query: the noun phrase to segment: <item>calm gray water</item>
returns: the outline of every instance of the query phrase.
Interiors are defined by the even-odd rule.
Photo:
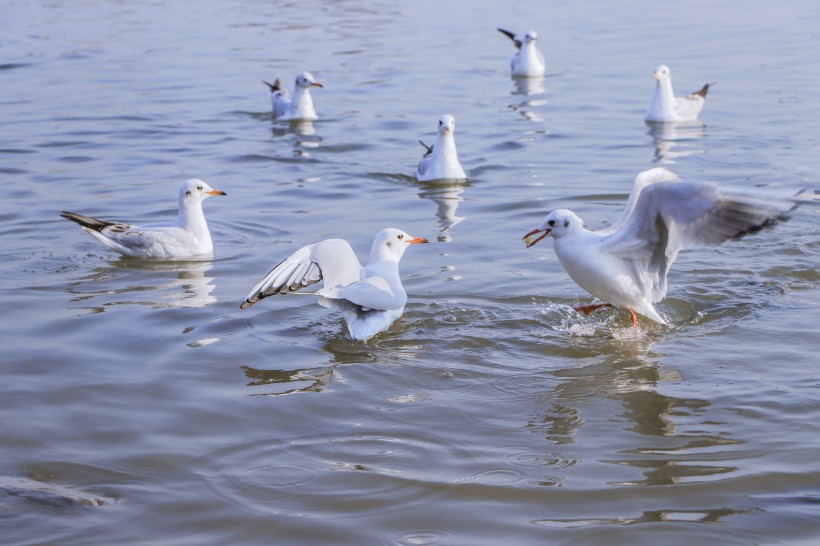
[[[616,218],[637,171],[663,164],[687,178],[744,186],[814,187],[820,179],[820,9],[817,2],[536,2],[384,2],[372,0],[153,2],[9,0],[0,19],[0,234],[2,373],[0,388],[0,541],[4,544],[133,544],[442,545],[557,544],[691,545],[820,544],[820,437],[818,209],[803,206],[784,225],[724,246],[684,252],[673,268],[668,299],[659,306],[670,326],[643,321],[636,332],[624,311],[603,310],[585,319],[571,307],[591,300],[561,269],[548,242],[525,251],[520,239],[552,208],[572,207],[594,228]],[[304,297],[272,298],[240,313],[238,305],[262,274],[297,247],[329,237],[344,237],[365,258],[375,232],[390,225],[435,242],[409,249],[401,266],[409,301],[402,321],[367,344],[348,340],[342,320]],[[178,185],[193,176],[229,193],[205,204],[216,246],[215,258],[206,262],[148,262],[119,258],[58,214],[64,209],[127,222],[173,218]],[[642,120],[653,90],[652,72],[660,62],[670,65],[679,95],[716,80],[699,125],[652,131]],[[443,112],[456,116],[459,154],[472,179],[464,185],[418,184],[413,171]],[[291,80],[307,68],[326,86],[313,92],[321,120],[306,128],[271,122],[265,79]],[[546,81],[528,90],[508,78],[511,45],[494,27],[538,31],[549,64]]]

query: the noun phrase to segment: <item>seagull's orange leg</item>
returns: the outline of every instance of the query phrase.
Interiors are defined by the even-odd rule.
[[[632,325],[636,327],[638,326],[638,322],[636,314],[632,309],[633,308],[628,308],[629,311],[631,316]]]
[[[608,303],[598,304],[583,306],[575,307],[574,309],[587,315],[600,308],[605,307],[611,307],[612,305]]]

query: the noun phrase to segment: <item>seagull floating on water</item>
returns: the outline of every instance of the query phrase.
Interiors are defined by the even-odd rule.
[[[527,32],[523,37],[519,37],[512,32],[500,28],[496,29],[511,39],[516,46],[517,50],[511,61],[511,66],[512,76],[517,77],[540,77],[544,76],[546,67],[544,57],[541,51],[537,48],[536,43],[538,37],[536,31],[532,30]]]
[[[263,81],[270,89],[273,114],[277,120],[308,121],[318,120],[318,116],[315,110],[310,90],[311,86],[323,88],[322,84],[316,81],[313,75],[306,71],[298,75],[295,80],[294,91],[292,95],[286,90],[281,88],[280,82],[277,78],[273,84]]]
[[[706,84],[698,91],[683,97],[675,97],[672,86],[670,69],[665,65],[659,65],[653,73],[653,77],[657,83],[652,101],[645,115],[645,122],[670,122],[695,120],[704,107],[706,97],[711,84]]]
[[[558,209],[548,214],[539,226],[523,238],[529,248],[550,234],[553,238],[555,251],[560,263],[574,281],[595,297],[607,303],[575,308],[587,314],[600,307],[611,306],[625,307],[629,310],[633,325],[637,325],[636,312],[660,323],[666,323],[653,306],[665,297],[667,290],[667,274],[680,251],[697,245],[715,245],[763,228],[783,217],[798,204],[795,197],[751,191],[747,189],[729,190],[707,183],[682,181],[673,173],[664,168],[656,168],[639,174],[620,219],[610,228],[597,231],[586,230],[582,220],[570,210]]]
[[[418,166],[416,176],[418,181],[427,181],[439,179],[467,179],[467,174],[459,161],[454,137],[455,121],[451,115],[444,114],[439,120],[437,136],[434,145],[428,146],[419,141],[427,150]]]
[[[323,280],[324,287],[313,293],[322,297],[319,302],[323,306],[340,310],[347,324],[351,337],[358,340],[366,340],[385,330],[402,315],[408,297],[399,277],[399,263],[406,249],[413,244],[428,243],[427,239],[412,236],[398,229],[386,228],[377,234],[372,246],[368,263],[363,267],[347,241],[340,239],[330,239],[302,247],[276,266],[253,288],[239,308],[243,309],[268,296],[293,292]]]
[[[106,221],[66,211],[61,212],[61,216],[77,223],[86,231],[107,246],[124,255],[141,258],[187,258],[212,255],[213,244],[202,208],[202,202],[211,195],[227,195],[224,191],[212,189],[207,183],[197,179],[189,179],[182,184],[179,191],[179,205],[177,222],[171,223],[155,223],[136,225]]]

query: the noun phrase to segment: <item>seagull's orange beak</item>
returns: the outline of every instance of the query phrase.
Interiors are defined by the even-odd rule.
[[[523,239],[526,244],[526,249],[536,244],[548,235],[551,231],[551,229],[547,229],[543,230],[539,228],[535,228],[535,229],[525,235]],[[537,234],[542,233],[539,237],[535,239],[531,239],[532,236]]]
[[[325,87],[320,83],[318,82],[314,82],[310,85],[314,87],[318,87],[322,88]]]
[[[415,237],[406,241],[409,244],[414,244],[429,243],[429,242],[426,238],[420,237]]]
[[[209,192],[208,193],[207,191],[208,195],[220,195],[227,196],[227,195],[224,191],[220,190],[213,190]]]

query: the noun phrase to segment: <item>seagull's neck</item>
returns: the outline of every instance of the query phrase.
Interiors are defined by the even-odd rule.
[[[663,106],[665,110],[667,109],[671,111],[675,101],[674,93],[671,80],[668,79],[664,80],[660,80],[657,82],[654,100],[659,102]]]
[[[177,225],[198,238],[205,239],[211,239],[202,207],[202,201],[186,202],[184,200],[180,202]]]
[[[452,133],[438,133],[433,149],[433,155],[442,158],[443,161],[453,161],[458,162],[458,156],[454,137]]]
[[[310,113],[314,111],[314,107],[312,98],[309,87],[302,87],[297,85],[294,90],[292,102],[292,110],[295,112],[306,113]]]

